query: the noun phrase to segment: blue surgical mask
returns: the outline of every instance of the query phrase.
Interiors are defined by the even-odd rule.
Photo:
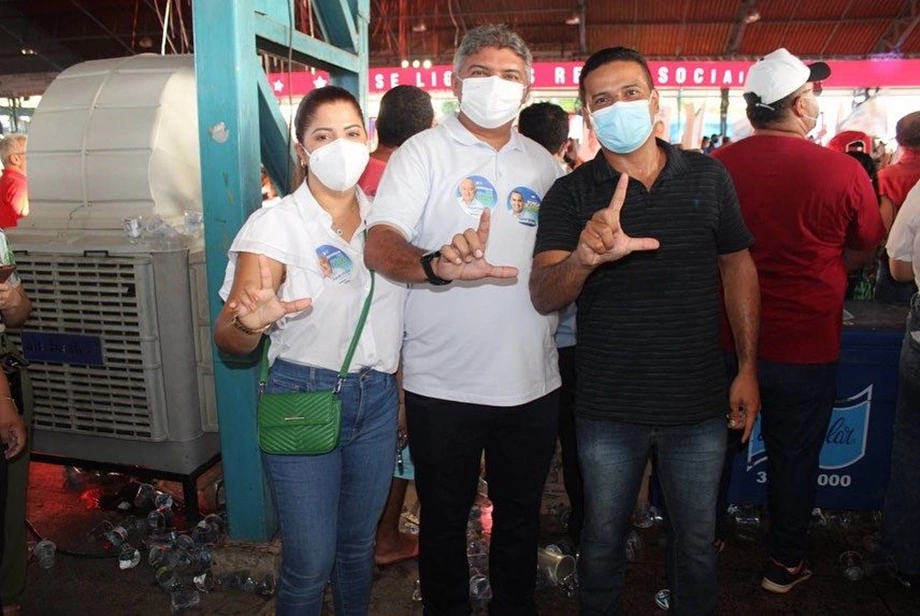
[[[614,104],[591,113],[592,122],[595,133],[602,146],[611,151],[618,154],[628,154],[638,149],[649,137],[652,133],[653,129],[649,107],[650,99],[628,101],[619,101]]]

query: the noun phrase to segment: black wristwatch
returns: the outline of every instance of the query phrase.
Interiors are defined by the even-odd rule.
[[[451,280],[447,280],[440,277],[435,274],[431,265],[431,261],[441,256],[440,250],[436,250],[423,254],[420,259],[420,262],[426,277],[428,283],[435,286],[441,286],[450,284]]]

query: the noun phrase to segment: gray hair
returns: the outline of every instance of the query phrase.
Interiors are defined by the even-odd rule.
[[[466,32],[455,53],[453,61],[454,72],[458,74],[463,63],[468,57],[486,48],[510,49],[524,60],[526,73],[525,78],[526,83],[531,83],[531,69],[533,61],[532,55],[523,39],[506,24],[487,24],[475,28]]]
[[[0,161],[4,166],[8,165],[10,156],[17,154],[25,154],[25,143],[27,139],[27,135],[20,133],[11,133],[0,139]]]

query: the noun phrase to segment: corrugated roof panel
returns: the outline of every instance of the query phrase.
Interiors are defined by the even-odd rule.
[[[586,2],[586,22],[589,26],[596,24],[602,27],[615,24],[633,23],[635,21],[638,9],[638,4],[637,0],[628,0],[626,1]],[[576,3],[572,1],[572,6]]]
[[[737,0],[712,0],[705,2],[701,2],[698,0],[684,0],[690,4],[687,11],[687,22],[713,22],[718,21],[733,22],[736,16],[738,8],[738,4]]]
[[[639,27],[638,34],[638,51],[647,56],[670,56],[680,53],[680,48],[684,38],[685,26],[678,24],[665,25],[644,25]]]
[[[677,23],[683,21],[686,6],[684,0],[674,0],[669,2],[657,2],[645,1],[639,3],[637,13],[639,22],[644,24],[648,23],[669,24]]]
[[[867,24],[840,24],[827,46],[823,51],[823,55],[847,55],[852,54],[852,49],[872,50],[878,40],[885,32],[887,28],[887,23],[871,22]]]
[[[836,19],[841,16],[848,0],[761,0],[757,2],[757,7],[764,21],[790,21],[816,19]],[[871,0],[854,0],[857,2],[861,1],[866,2]]]
[[[724,54],[732,25],[728,24],[710,23],[712,24],[688,24],[681,53],[681,57],[716,56]]]
[[[901,48],[902,53],[907,54],[920,54],[920,26],[917,26],[912,32],[905,41]]]
[[[618,26],[597,26],[589,30],[588,35],[588,44],[589,52],[593,52],[607,47],[618,46],[623,46],[635,48],[638,44],[637,29],[630,25],[622,25]]]
[[[846,19],[855,19],[879,17],[891,18],[898,15],[905,5],[904,0],[873,0],[869,1],[861,0],[855,0],[846,15]]]

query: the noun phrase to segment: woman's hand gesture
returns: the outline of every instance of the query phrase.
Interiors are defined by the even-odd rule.
[[[291,301],[282,301],[278,297],[272,281],[272,274],[268,257],[260,254],[258,258],[260,277],[259,285],[254,285],[250,283],[245,284],[239,296],[227,302],[227,307],[244,326],[253,330],[258,330],[268,327],[286,315],[302,311],[312,306],[312,298],[303,298]]]

